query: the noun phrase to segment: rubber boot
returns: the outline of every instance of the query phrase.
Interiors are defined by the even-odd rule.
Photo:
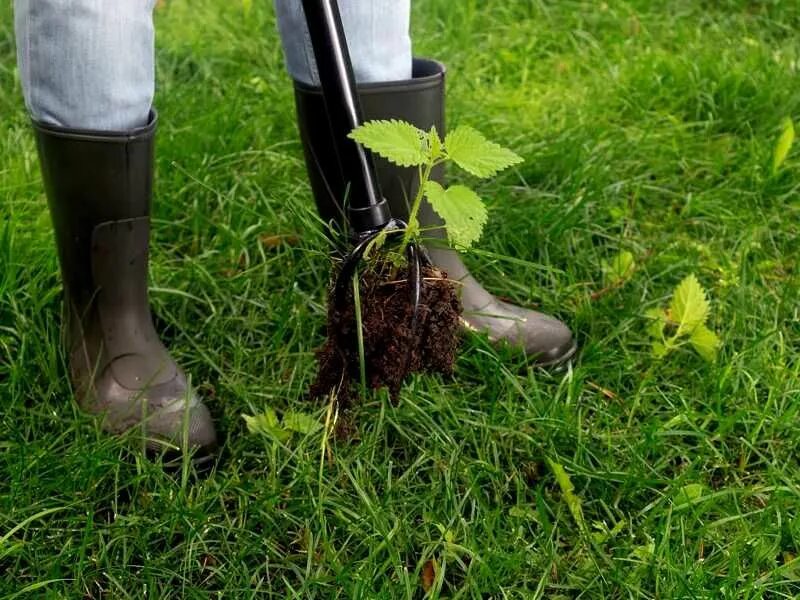
[[[428,238],[439,237],[425,244],[435,265],[462,284],[462,301],[464,308],[464,325],[470,329],[487,333],[492,342],[506,341],[525,350],[529,357],[540,366],[554,366],[572,357],[577,347],[568,328],[559,320],[535,311],[525,309],[500,301],[488,292],[472,277],[456,251],[447,247],[441,220],[424,201],[419,213],[420,224]],[[358,85],[358,91],[365,120],[388,119],[405,120],[426,131],[434,126],[443,138],[445,133],[444,102],[445,67],[439,62],[422,59],[414,59],[412,80]],[[295,81],[295,96],[299,128],[311,185],[318,211],[325,221],[339,227],[345,226],[345,217],[339,202],[345,197],[346,185],[338,162],[320,88]],[[418,169],[399,167],[375,155],[378,178],[383,194],[389,202],[393,216],[408,218],[410,199],[414,197],[418,186]],[[442,182],[445,174],[441,165],[432,173],[432,179]]]
[[[64,336],[73,388],[81,407],[94,414],[103,414],[102,428],[115,434],[137,427],[143,428],[149,450],[192,451],[197,462],[207,461],[216,445],[216,434],[209,412],[190,389],[184,372],[179,368],[157,336],[150,313],[147,284],[154,141],[157,118],[153,112],[148,125],[137,130],[115,133],[72,130],[34,123],[44,183],[54,227],[65,294]]]

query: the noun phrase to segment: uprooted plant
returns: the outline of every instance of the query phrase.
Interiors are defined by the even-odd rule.
[[[486,206],[476,192],[464,185],[443,186],[430,178],[435,167],[449,162],[480,178],[487,178],[523,160],[516,153],[486,139],[474,129],[462,126],[455,129],[442,140],[435,128],[425,131],[403,121],[380,120],[368,122],[350,132],[350,137],[376,154],[399,166],[418,168],[419,184],[412,198],[407,226],[402,231],[382,232],[366,248],[364,264],[354,278],[347,302],[336,302],[332,288],[328,307],[327,340],[318,353],[319,370],[311,391],[314,397],[337,393],[340,405],[351,401],[353,384],[360,381],[362,390],[386,387],[392,396],[396,396],[404,379],[413,372],[451,373],[454,363],[462,310],[456,282],[449,280],[446,273],[423,260],[420,301],[416,306],[411,297],[411,267],[406,259],[408,246],[420,243],[424,233],[418,218],[420,208],[426,200],[443,221],[448,243],[458,251],[466,251],[478,240],[488,219]],[[389,235],[401,237],[400,245],[389,251],[386,241]]]

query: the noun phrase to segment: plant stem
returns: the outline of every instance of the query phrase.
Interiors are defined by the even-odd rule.
[[[364,343],[363,326],[360,297],[360,288],[358,270],[353,274],[353,293],[355,309],[356,326],[359,360],[359,365],[361,389],[362,396],[367,392],[366,382],[365,348]]]
[[[436,161],[432,160],[425,165],[420,174],[418,189],[413,202],[409,216],[408,223],[408,227],[404,233],[401,248],[401,250],[406,248],[415,232],[419,230],[417,215],[424,195],[425,185],[428,181]]]

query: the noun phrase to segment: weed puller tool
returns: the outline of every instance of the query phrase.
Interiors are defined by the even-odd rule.
[[[355,80],[345,37],[337,0],[303,0],[303,8],[317,65],[321,88],[344,179],[348,184],[347,203],[347,215],[354,245],[345,256],[334,287],[335,301],[340,305],[347,300],[348,287],[368,247],[379,236],[396,237],[404,232],[408,225],[400,219],[392,218],[387,200],[381,194],[371,152],[347,135],[363,123],[362,112],[356,92]],[[413,312],[411,330],[416,331],[421,296],[423,264],[428,264],[423,251],[413,240],[404,248],[409,265],[409,288],[412,294]]]

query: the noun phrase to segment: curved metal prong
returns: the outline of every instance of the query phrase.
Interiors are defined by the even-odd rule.
[[[346,301],[349,285],[358,265],[371,242],[378,237],[383,230],[381,229],[362,237],[348,254],[345,256],[335,284],[335,296],[337,304],[341,304]]]
[[[335,292],[336,302],[340,304],[346,300],[350,282],[358,264],[362,259],[369,246],[379,235],[384,234],[388,236],[398,235],[404,232],[407,227],[406,223],[399,219],[391,219],[384,227],[376,230],[362,233],[359,237],[355,245],[349,253],[345,256],[335,284]]]
[[[352,249],[344,258],[334,288],[335,302],[340,305],[347,301],[352,279],[360,262],[372,242],[380,235],[395,236],[403,233],[407,227],[406,223],[398,219],[392,219],[384,228],[363,234],[358,240]],[[405,252],[408,263],[408,284],[411,295],[412,313],[410,328],[411,342],[407,350],[406,359],[407,368],[412,356],[413,344],[416,340],[420,321],[420,310],[422,299],[423,275],[423,267],[430,264],[430,260],[423,248],[415,242],[410,242],[406,248]]]
[[[406,254],[409,265],[409,286],[411,293],[411,299],[413,308],[411,328],[414,334],[418,323],[418,317],[421,300],[423,279],[422,272],[422,267],[419,249],[416,243],[410,243],[406,250]]]
[[[409,369],[412,356],[412,352],[417,339],[417,335],[419,324],[419,316],[421,301],[423,280],[421,255],[420,250],[416,243],[411,242],[406,249],[406,254],[409,266],[408,277],[409,288],[411,292],[412,310],[412,315],[410,327],[410,342],[406,351],[405,363],[405,371]]]

